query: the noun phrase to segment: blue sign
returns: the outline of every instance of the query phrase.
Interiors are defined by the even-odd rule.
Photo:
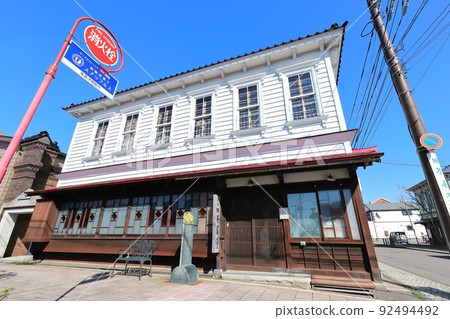
[[[71,42],[68,47],[61,61],[65,65],[106,96],[112,100],[116,92],[118,84],[118,80],[116,79],[110,74],[91,57],[73,42]]]
[[[425,133],[427,134],[423,134],[420,138],[420,141],[421,145],[428,149],[436,149],[442,146],[443,142],[440,136],[437,135],[433,133]]]

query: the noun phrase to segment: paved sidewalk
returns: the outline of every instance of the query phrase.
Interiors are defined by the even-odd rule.
[[[173,301],[198,301],[202,300],[215,301],[368,301],[373,299],[370,297],[284,287],[219,280],[201,276],[199,281],[191,285],[184,285],[174,284],[169,282],[170,275],[167,270],[154,269],[153,277],[144,276],[140,282],[137,277],[118,275],[111,278],[106,270],[71,267],[67,267],[39,264],[21,265],[0,263],[0,290],[11,286],[15,288],[5,300],[10,301],[18,300],[23,301],[72,301],[76,300],[91,301],[154,301],[158,300]]]
[[[385,286],[392,284],[401,287],[412,289],[421,294],[424,299],[435,301],[445,301],[450,300],[450,287],[446,285],[401,269],[384,263],[378,262],[381,271]],[[400,248],[424,251],[448,255],[449,251],[445,248],[439,248],[426,245],[398,245],[394,246]]]
[[[430,300],[437,301],[435,300],[444,301],[450,300],[450,287],[448,286],[423,277],[401,269],[379,262],[379,265],[385,284],[389,282],[411,288],[421,293],[425,299]]]

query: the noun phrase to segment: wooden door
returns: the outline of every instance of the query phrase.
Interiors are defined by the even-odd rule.
[[[236,265],[254,267],[286,267],[285,260],[284,235],[282,223],[279,219],[278,210],[278,206],[265,194],[243,194],[241,193],[229,199],[231,205],[227,205],[229,211],[225,213],[227,220],[227,237],[226,262],[228,266]]]

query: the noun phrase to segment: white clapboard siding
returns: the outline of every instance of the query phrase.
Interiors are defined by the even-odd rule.
[[[82,116],[79,120],[65,163],[63,172],[69,172],[156,159],[175,157],[196,153],[281,141],[330,133],[339,132],[342,126],[335,101],[337,94],[330,78],[331,64],[327,63],[328,56],[324,55],[318,60],[312,60],[309,69],[314,70],[314,81],[317,98],[323,120],[289,128],[285,126],[290,110],[289,97],[284,96],[286,90],[283,86],[283,79],[277,69],[302,62],[302,57],[269,65],[255,69],[207,81],[203,85],[205,87],[219,86],[213,92],[213,102],[212,111],[213,122],[212,133],[215,139],[190,146],[186,141],[193,138],[193,107],[195,99],[187,93],[193,89],[188,87],[171,91],[170,95],[178,97],[174,103],[172,117],[170,147],[164,149],[152,150],[155,139],[158,108],[152,102],[165,98],[165,94],[157,94],[148,98],[124,104],[102,111],[101,118],[108,118],[108,111],[110,121],[101,158],[93,160],[85,160],[90,154],[97,125],[95,119],[100,112]],[[235,81],[242,77],[257,76],[262,73],[259,83],[262,123],[265,128],[264,132],[241,136],[232,136],[231,132],[236,129],[233,123],[238,123],[232,116],[237,116],[233,98],[233,90],[228,81]],[[140,113],[139,117],[134,148],[132,152],[119,153],[125,119],[130,109]],[[97,180],[142,176],[149,173],[137,171],[123,175],[117,174],[106,177],[97,176]],[[67,185],[82,182],[90,182],[92,178],[70,180],[63,177],[59,185]],[[329,146],[328,152],[344,152],[344,147]],[[189,171],[200,169],[191,165],[177,169]],[[224,166],[222,162],[208,164],[211,168]],[[164,168],[158,174],[170,172],[174,168]],[[195,90],[202,87],[201,83],[197,84]]]

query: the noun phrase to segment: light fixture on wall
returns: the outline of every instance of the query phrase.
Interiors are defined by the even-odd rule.
[[[326,179],[327,181],[332,182],[336,181],[336,180],[331,173],[330,173]]]

